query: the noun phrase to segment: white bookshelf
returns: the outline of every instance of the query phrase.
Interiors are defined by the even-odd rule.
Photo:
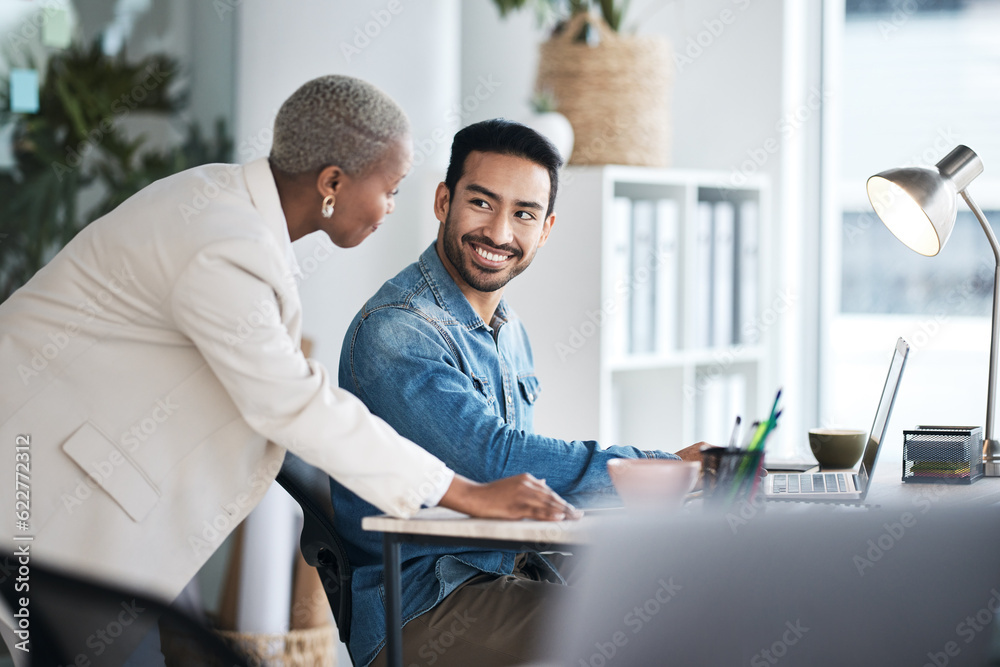
[[[757,210],[756,236],[757,260],[755,299],[758,312],[772,301],[768,234],[770,215],[769,189],[764,178],[750,178],[740,187],[731,186],[728,173],[612,166],[566,168],[562,174],[552,235],[523,276],[509,283],[505,298],[522,319],[532,339],[535,368],[543,387],[535,411],[535,432],[565,439],[596,439],[604,446],[619,444],[672,451],[701,440],[716,441],[727,438],[736,412],[720,415],[719,393],[726,393],[730,376],[742,376],[742,413],[746,422],[765,414],[772,393],[765,352],[768,334],[766,325],[758,342],[715,345],[696,344],[695,314],[698,306],[698,264],[695,260],[697,215],[700,201],[754,202]],[[678,231],[676,321],[676,349],[634,354],[615,350],[609,304],[614,303],[614,197],[642,200],[673,199],[677,205]],[[737,331],[747,318],[734,316]]]

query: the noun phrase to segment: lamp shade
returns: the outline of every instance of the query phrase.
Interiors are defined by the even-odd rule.
[[[907,246],[919,253],[928,256],[936,255],[945,245],[953,229],[957,213],[957,196],[983,169],[982,162],[972,150],[964,146],[958,146],[940,161],[933,169],[917,167],[889,169],[869,178],[867,182],[868,197],[876,213],[891,232]]]

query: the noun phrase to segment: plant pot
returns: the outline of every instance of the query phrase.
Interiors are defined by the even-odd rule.
[[[558,109],[571,123],[575,136],[571,165],[618,164],[664,167],[670,166],[671,134],[670,104],[674,66],[670,46],[666,40],[653,36],[626,36],[615,33],[601,17],[580,12],[568,22],[564,29],[541,46],[536,90],[553,92]],[[577,38],[587,29],[600,38],[595,45]]]
[[[245,655],[250,665],[293,667],[332,667],[336,665],[336,630],[332,623],[315,628],[291,630],[282,634],[262,634],[215,630],[218,636],[241,655]],[[205,656],[199,643],[186,634],[177,630],[174,626],[160,622],[161,651],[168,667],[227,667],[216,660]]]
[[[556,147],[565,162],[569,160],[572,154],[574,143],[574,131],[571,123],[563,114],[556,112],[544,112],[540,113],[534,113],[523,119],[522,123],[545,137]]]

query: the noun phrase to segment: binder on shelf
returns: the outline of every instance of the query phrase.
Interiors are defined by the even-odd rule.
[[[708,201],[698,201],[697,218],[695,222],[695,266],[693,346],[697,348],[709,347],[712,343],[712,288],[713,268],[712,264],[713,254],[713,203]]]
[[[734,267],[735,259],[734,241],[735,227],[735,208],[733,202],[724,200],[714,203],[712,262],[713,271],[712,282],[712,328],[711,345],[722,347],[732,345],[734,341],[735,277]]]
[[[631,311],[630,306],[630,256],[632,225],[632,200],[627,197],[614,197],[612,211],[613,244],[611,266],[613,310],[611,320],[611,353],[613,357],[621,357],[628,354],[630,346],[629,336]]]
[[[698,375],[695,412],[696,416],[696,426],[695,439],[719,446],[727,445],[736,414],[747,418],[747,377],[742,373],[714,374],[709,370]]]
[[[726,405],[727,413],[733,420],[737,414],[747,418],[747,377],[742,373],[732,373],[725,377],[726,383]]]
[[[700,375],[697,385],[700,389],[696,396],[697,431],[695,437],[697,441],[703,441],[716,445],[726,445],[728,436],[727,430],[731,428],[735,415],[728,412],[728,388],[725,376],[710,377],[706,374]]]
[[[679,316],[678,298],[679,288],[679,229],[678,204],[676,200],[662,199],[656,202],[656,254],[655,317],[656,351],[660,353],[672,352],[678,348],[677,335]]]
[[[758,300],[759,252],[758,238],[759,228],[759,210],[757,200],[745,200],[739,207],[737,234],[738,249],[737,258],[737,272],[739,283],[737,298],[737,323],[739,334],[739,341],[745,344],[757,344],[759,336],[757,327],[751,326],[757,315],[759,306]]]
[[[631,340],[630,353],[635,354],[646,354],[654,352],[655,265],[655,206],[653,201],[635,199],[632,203],[632,245],[630,278],[632,287],[631,294]]]

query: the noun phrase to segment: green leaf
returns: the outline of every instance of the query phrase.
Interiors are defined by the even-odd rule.
[[[185,106],[186,94],[173,86],[179,68],[175,60],[163,55],[153,55],[131,62],[125,56],[105,57],[97,40],[88,46],[75,45],[50,57],[40,93],[39,114],[14,114],[0,109],[0,127],[13,126],[14,170],[0,173],[0,299],[4,299],[34,274],[54,253],[89,222],[108,212],[151,182],[205,162],[228,162],[234,145],[223,121],[216,123],[214,137],[206,140],[196,126],[189,126],[184,143],[166,151],[150,151],[146,137],[127,138],[119,121],[136,110],[171,115]],[[81,192],[98,185],[102,196],[96,207],[80,217]],[[0,100],[6,100],[6,87],[0,83]],[[78,153],[87,153],[87,159],[80,163]]]

